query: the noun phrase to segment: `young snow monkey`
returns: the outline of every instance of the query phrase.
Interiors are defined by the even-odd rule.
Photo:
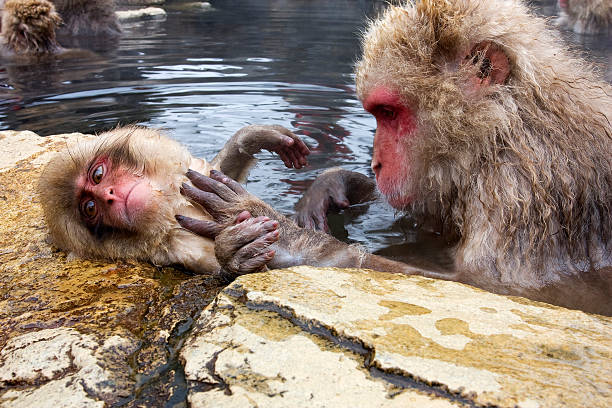
[[[0,56],[5,58],[26,57],[41,57],[60,53],[65,51],[56,40],[56,30],[62,21],[53,4],[46,0],[0,0]]]
[[[305,163],[309,150],[299,138],[281,126],[264,126],[252,125],[241,129],[230,139],[216,157],[210,162],[194,157],[179,143],[164,136],[160,131],[138,126],[122,127],[102,134],[95,139],[79,142],[58,153],[48,164],[41,175],[39,188],[44,214],[53,243],[63,249],[85,258],[143,260],[158,265],[179,265],[198,273],[216,273],[220,269],[214,255],[214,244],[212,240],[194,235],[180,227],[175,219],[176,214],[185,214],[198,219],[208,219],[207,211],[185,199],[180,193],[181,185],[188,180],[186,174],[190,168],[206,174],[212,169],[220,170],[241,182],[245,182],[249,169],[257,162],[253,155],[263,149],[278,153],[287,167],[301,168]]]
[[[200,177],[193,184],[219,193],[214,197],[206,193],[197,199],[204,205],[212,205],[216,217],[223,222],[246,210],[254,216],[264,215],[279,221],[279,240],[272,244],[255,240],[253,236],[270,234],[266,229],[259,230],[247,220],[227,226],[216,238],[216,251],[222,265],[239,273],[250,270],[264,250],[276,251],[268,266],[277,267],[299,264],[362,267],[455,280],[498,293],[517,295],[612,316],[612,87],[595,74],[590,65],[573,55],[541,18],[537,17],[519,0],[422,0],[389,7],[382,17],[371,22],[363,38],[363,54],[356,67],[356,90],[364,108],[377,119],[371,167],[376,179],[342,169],[328,171],[315,181],[297,205],[299,225],[326,229],[326,213],[333,203],[340,208],[372,198],[377,189],[393,207],[439,227],[438,232],[450,242],[454,268],[443,272],[420,270],[357,250],[319,232],[302,229],[227,179],[213,174],[213,179]],[[255,243],[265,249],[249,250]],[[183,223],[191,228],[201,223]]]

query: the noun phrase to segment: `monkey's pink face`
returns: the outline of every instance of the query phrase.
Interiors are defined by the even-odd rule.
[[[152,201],[152,188],[149,180],[145,177],[134,174],[120,167],[114,167],[111,161],[104,156],[94,161],[92,165],[77,180],[77,195],[79,211],[86,225],[90,228],[96,229],[102,226],[133,231],[141,217],[150,208]]]
[[[416,126],[416,117],[413,111],[400,101],[399,94],[384,86],[379,86],[371,91],[363,101],[363,107],[376,118],[377,126],[374,142],[374,149],[371,167],[375,174],[380,192],[385,195],[390,204],[395,208],[403,209],[414,200],[411,178],[410,148],[413,142]]]

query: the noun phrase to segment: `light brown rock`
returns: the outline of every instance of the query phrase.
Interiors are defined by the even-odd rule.
[[[201,316],[198,326],[182,351],[187,379],[191,381],[190,400],[193,406],[261,407],[408,406],[447,406],[467,402],[480,406],[518,407],[610,407],[612,402],[612,319],[534,302],[525,299],[499,296],[458,283],[360,270],[296,267],[241,277],[226,288]],[[212,390],[200,391],[196,384],[213,384]]]

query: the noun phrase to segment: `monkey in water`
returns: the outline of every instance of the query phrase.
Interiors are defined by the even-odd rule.
[[[327,211],[333,204],[340,208],[369,199],[380,192],[393,207],[434,225],[449,242],[453,265],[449,272],[420,269],[372,255],[319,233],[299,227],[222,175],[199,177],[194,186],[208,189],[186,188],[185,193],[212,211],[219,225],[182,218],[181,225],[203,235],[216,235],[216,252],[222,266],[236,274],[250,272],[266,261],[270,267],[303,264],[369,268],[459,281],[501,294],[515,295],[612,316],[612,86],[599,79],[587,63],[572,55],[542,19],[533,15],[522,2],[514,0],[420,0],[389,7],[380,18],[371,22],[362,39],[363,53],[356,66],[356,91],[365,109],[377,119],[371,167],[377,180],[341,169],[329,170],[316,180],[298,203],[296,218],[300,225],[324,230]],[[250,216],[265,216],[278,224],[254,219]]]
[[[59,33],[63,35],[89,35],[113,37],[120,35],[121,31],[115,11],[115,4],[114,0],[52,0],[63,20],[64,24],[60,29]]]
[[[284,127],[251,125],[236,132],[214,159],[210,162],[194,157],[179,143],[166,137],[159,131],[143,127],[131,126],[114,129],[88,141],[81,141],[54,156],[43,171],[39,184],[40,198],[52,241],[56,246],[78,256],[86,258],[142,260],[158,265],[181,265],[192,272],[214,274],[220,270],[214,255],[213,241],[194,235],[180,227],[175,219],[175,214],[183,213],[195,218],[207,219],[208,215],[202,208],[187,201],[180,193],[181,184],[188,179],[184,176],[190,168],[206,174],[212,169],[221,170],[240,182],[245,182],[249,169],[257,162],[253,155],[263,149],[277,152],[287,167],[300,168],[305,165],[309,149],[298,137]]]
[[[561,9],[561,13],[558,24],[565,26],[580,34],[588,34],[605,33],[612,34],[612,1],[608,0],[558,0],[559,8]]]
[[[5,58],[26,57],[39,57],[58,54],[65,51],[56,40],[56,30],[62,21],[53,4],[46,0],[9,0],[0,2],[1,11],[0,26],[0,56]]]

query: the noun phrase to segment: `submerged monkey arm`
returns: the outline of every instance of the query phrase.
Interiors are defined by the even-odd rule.
[[[346,208],[350,205],[363,203],[377,198],[376,182],[363,174],[336,167],[325,171],[317,177],[296,205],[296,214],[292,217],[299,226],[307,228],[328,231],[327,218],[328,211]]]

